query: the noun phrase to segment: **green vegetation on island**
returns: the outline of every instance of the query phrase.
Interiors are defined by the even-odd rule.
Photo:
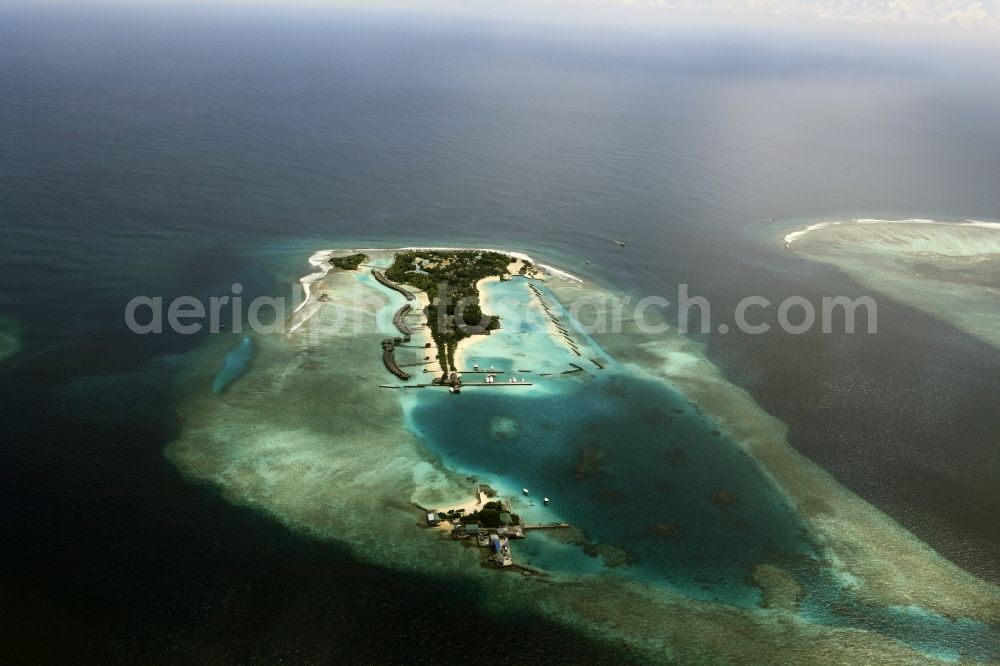
[[[461,516],[458,520],[463,524],[476,524],[481,527],[490,528],[496,528],[520,525],[521,519],[519,515],[505,510],[500,501],[491,501],[484,504],[481,509],[470,514]]]
[[[396,255],[394,262],[385,272],[387,278],[397,283],[410,285],[425,292],[429,298],[428,326],[438,350],[438,359],[443,369],[457,370],[453,359],[459,341],[467,336],[497,329],[500,325],[498,317],[484,314],[479,305],[479,295],[475,284],[483,278],[505,276],[512,258],[502,253],[468,250],[421,250],[402,252]]]
[[[358,253],[341,257],[333,257],[329,259],[330,264],[338,268],[349,270],[355,270],[368,259],[368,256],[362,253]]]

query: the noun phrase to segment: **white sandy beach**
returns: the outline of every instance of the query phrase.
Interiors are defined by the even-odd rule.
[[[954,226],[967,226],[1000,230],[1000,223],[971,220],[967,220],[960,222],[947,222],[936,220],[920,218],[913,218],[893,220],[870,218],[855,218],[847,220],[837,220],[812,224],[802,229],[786,234],[783,239],[786,247],[814,231],[832,226],[855,224],[864,224],[868,225],[879,224],[928,224]]]
[[[469,357],[472,349],[481,343],[487,340],[488,336],[484,334],[478,334],[466,337],[459,341],[455,353],[455,366],[461,369],[468,369],[472,367]],[[493,314],[493,310],[490,309],[490,301],[484,286],[492,282],[498,282],[500,277],[492,276],[479,280],[476,284],[476,288],[479,294],[479,304],[481,309],[484,314]],[[500,331],[502,331],[502,322]]]
[[[477,487],[474,491],[474,496],[466,500],[455,503],[451,503],[445,502],[435,509],[438,513],[440,519],[442,520],[436,528],[445,532],[450,533],[454,523],[443,518],[443,513],[452,510],[457,511],[462,511],[462,515],[469,515],[479,510],[484,502],[484,497],[483,493],[479,491]]]
[[[538,264],[527,254],[510,250],[487,248],[429,247],[327,249],[317,251],[310,256],[308,262],[318,270],[301,277],[299,281],[303,290],[303,300],[296,307],[289,321],[288,330],[289,335],[297,330],[316,313],[320,305],[313,291],[313,284],[326,276],[333,267],[329,262],[331,257],[358,253],[375,254],[392,254],[405,251],[464,251],[493,252],[508,255],[514,259],[508,270],[513,275],[518,274],[524,262],[533,264],[542,271],[579,284],[585,284],[582,279],[568,272],[546,264]],[[421,309],[429,303],[426,296],[418,291],[417,296],[421,301]],[[458,345],[460,349],[472,341],[468,338]],[[458,351],[456,351],[456,363],[458,363]],[[487,308],[483,306],[483,311],[488,312]]]

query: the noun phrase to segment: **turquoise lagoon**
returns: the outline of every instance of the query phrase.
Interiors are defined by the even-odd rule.
[[[409,426],[451,468],[489,483],[513,501],[515,511],[529,524],[565,521],[583,530],[586,544],[568,544],[555,532],[534,532],[514,546],[517,562],[549,571],[575,573],[611,568],[645,580],[670,584],[691,596],[751,607],[759,602],[759,592],[748,580],[753,564],[818,556],[801,522],[751,458],[715,428],[709,419],[662,383],[639,376],[609,358],[541,283],[532,280],[585,355],[577,357],[558,335],[550,335],[550,323],[524,278],[484,284],[484,311],[501,316],[502,330],[472,345],[465,362],[504,371],[498,383],[513,375],[534,385],[523,387],[467,387],[459,396],[437,391],[409,391],[405,398]],[[603,371],[589,360],[587,346],[607,362]],[[570,362],[585,369],[576,372]]]
[[[950,661],[965,655],[987,660],[1000,651],[1000,633],[978,621],[948,618],[918,607],[878,606],[861,600],[832,569],[805,524],[755,460],[715,427],[712,421],[670,387],[610,358],[541,282],[531,281],[576,340],[584,356],[577,356],[551,331],[549,321],[524,278],[484,284],[484,311],[501,316],[502,330],[471,345],[464,362],[497,369],[532,383],[530,387],[467,387],[459,396],[429,389],[402,393],[407,425],[448,467],[497,489],[528,525],[564,521],[583,531],[574,538],[561,538],[563,530],[534,531],[513,545],[515,561],[559,577],[612,571],[655,585],[665,585],[693,598],[752,608],[761,605],[761,593],[751,580],[754,565],[771,563],[790,573],[802,588],[799,614],[817,624],[859,628],[886,634],[931,656]],[[591,350],[607,363],[602,371],[586,357]],[[562,374],[573,362],[585,370]]]

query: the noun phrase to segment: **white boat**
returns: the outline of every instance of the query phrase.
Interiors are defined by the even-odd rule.
[[[529,495],[529,492],[527,488],[523,488],[522,491],[525,496]]]
[[[549,499],[548,497],[544,497],[543,500],[544,504],[548,505],[549,503]]]

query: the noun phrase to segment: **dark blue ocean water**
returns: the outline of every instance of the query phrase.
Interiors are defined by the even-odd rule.
[[[437,581],[398,577],[355,563],[334,544],[311,543],[182,479],[160,453],[174,430],[171,381],[200,336],[135,337],[123,326],[123,305],[134,295],[219,295],[239,280],[250,294],[284,293],[315,247],[352,243],[481,244],[532,249],[630,293],[667,295],[682,281],[724,313],[744,295],[855,295],[861,291],[833,270],[774,258],[741,233],[752,220],[839,212],[995,218],[1000,207],[999,60],[988,47],[894,34],[713,29],[633,32],[380,13],[6,8],[0,12],[0,309],[23,328],[22,354],[0,363],[0,498],[5,536],[2,611],[13,654],[172,661],[209,654],[248,659],[345,657],[427,661],[441,657],[438,638],[415,619],[423,612],[470,632],[485,622],[474,593],[452,594]],[[938,321],[879,299],[879,336],[705,336],[712,359],[790,427],[793,444],[948,557],[985,578],[999,581],[1000,495],[996,491],[1000,354]],[[525,659],[551,654],[600,660],[598,648],[534,619],[501,618],[506,630],[522,635]],[[398,627],[406,642],[371,640],[384,626]],[[665,557],[652,542],[635,553],[640,561]],[[768,549],[774,542],[757,530],[747,549]],[[563,471],[537,471],[555,483]]]

